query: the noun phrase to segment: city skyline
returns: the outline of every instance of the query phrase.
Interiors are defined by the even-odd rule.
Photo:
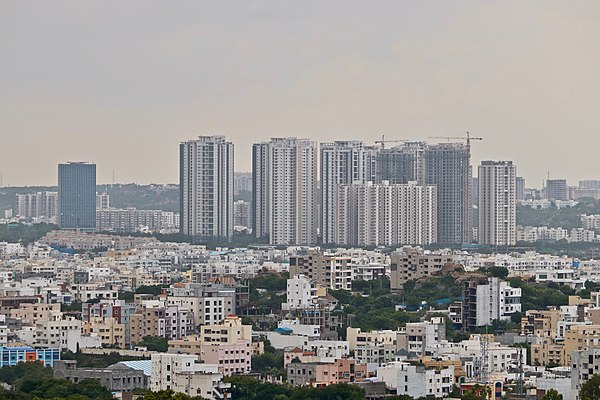
[[[430,136],[463,134],[467,130],[485,139],[473,146],[472,166],[489,159],[511,159],[518,165],[529,186],[539,186],[546,177],[566,178],[570,184],[591,178],[600,164],[593,151],[600,143],[595,115],[598,105],[600,52],[593,39],[599,35],[600,4],[589,0],[573,3],[460,1],[447,4],[382,2],[376,8],[357,1],[352,8],[343,2],[282,4],[276,2],[191,4],[178,8],[156,2],[152,8],[133,1],[122,4],[52,2],[31,7],[21,2],[4,2],[0,19],[1,32],[0,119],[3,124],[2,147],[27,149],[37,168],[24,168],[26,158],[11,150],[0,159],[4,185],[47,185],[57,181],[53,166],[65,159],[87,159],[99,165],[98,182],[111,183],[114,169],[116,182],[175,183],[178,179],[178,143],[200,135],[224,134],[236,145],[236,171],[251,171],[251,144],[281,136],[305,137],[318,141],[361,140],[370,145],[384,134],[390,139],[426,140]],[[586,163],[567,162],[566,154],[575,154]]]

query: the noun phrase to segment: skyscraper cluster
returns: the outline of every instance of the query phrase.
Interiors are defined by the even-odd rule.
[[[358,245],[430,244],[436,242],[451,244],[469,243],[472,237],[472,182],[469,145],[461,143],[430,144],[423,142],[407,142],[390,149],[369,145],[357,140],[349,140],[321,143],[319,152],[315,140],[292,138],[275,138],[252,146],[252,188],[251,217],[253,235],[277,245],[311,245],[319,243]],[[207,136],[181,144],[181,225],[184,236],[228,237],[232,235],[233,181],[233,145],[221,136]]]

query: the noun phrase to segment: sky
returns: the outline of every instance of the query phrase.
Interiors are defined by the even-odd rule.
[[[235,171],[251,171],[251,143],[284,136],[308,137],[318,141],[358,139],[371,143],[380,138],[426,140],[432,136],[463,135],[466,130],[484,140],[472,143],[473,166],[484,160],[512,160],[529,187],[540,187],[549,172],[552,178],[566,178],[573,186],[579,179],[600,179],[600,2],[596,0],[411,1],[293,0],[238,1],[66,0],[44,1],[0,0],[0,173],[4,186],[56,185],[58,162],[89,161],[97,163],[98,183],[120,182],[163,183],[178,182],[178,143],[201,135],[222,134],[235,143]]]

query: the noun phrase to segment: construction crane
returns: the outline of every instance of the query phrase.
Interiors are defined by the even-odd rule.
[[[411,139],[405,139],[389,140],[385,140],[385,135],[382,135],[380,140],[375,141],[375,144],[379,144],[381,145],[381,149],[385,149],[385,143],[395,143],[406,142],[410,140]]]
[[[466,143],[469,148],[470,146],[470,141],[473,140],[483,140],[483,138],[481,137],[474,137],[470,136],[470,132],[466,130],[466,136],[433,136],[429,138],[436,139],[445,139],[449,141],[452,140],[465,140],[466,138]]]

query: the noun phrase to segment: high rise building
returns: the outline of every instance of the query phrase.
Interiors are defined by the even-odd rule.
[[[234,202],[234,225],[237,229],[242,228],[251,229],[252,225],[251,221],[252,221],[251,203],[247,201],[242,200],[238,200]]]
[[[339,185],[335,199],[334,242],[341,245],[376,246],[380,245],[391,246],[402,244],[426,245],[436,242],[437,237],[436,232],[436,186],[422,186],[415,183],[392,185],[385,181],[380,184],[366,183],[368,184]]]
[[[96,196],[96,209],[101,209],[99,210],[105,209],[109,209],[110,207],[110,196],[108,193],[104,192],[102,193],[98,193]]]
[[[406,142],[398,146],[388,149],[382,149],[377,156],[377,182],[387,181],[391,184],[405,184],[414,181],[422,185],[425,181],[425,172],[424,168],[423,155],[426,145],[424,142]]]
[[[84,162],[70,162],[66,164],[59,164],[58,171],[59,227],[62,229],[70,229],[82,231],[95,231],[96,227],[96,165]]]
[[[321,229],[320,233],[323,243],[334,243],[334,223],[335,209],[334,198],[337,185],[344,184],[363,184],[376,179],[376,159],[378,148],[371,146],[365,146],[362,141],[353,140],[349,141],[336,141],[332,143],[322,143],[320,147],[321,177]]]
[[[516,166],[510,161],[483,161],[479,168],[479,222],[478,235],[480,244],[499,246],[507,246],[516,244]]]
[[[214,135],[216,136],[201,136],[197,139],[184,142],[180,144],[180,193],[181,233],[186,236],[203,238],[218,237],[231,237],[233,233],[233,192],[234,170],[234,146],[232,142],[226,141],[224,136]]]
[[[470,146],[460,143],[443,143],[427,146],[423,153],[425,185],[437,185],[437,242],[446,244],[455,244],[470,243],[472,236],[472,174],[470,162]]]
[[[29,219],[34,218],[45,218],[50,222],[55,222],[58,214],[58,193],[45,191],[46,192],[40,192],[20,194],[16,194],[16,214],[20,217]]]
[[[287,138],[274,138],[267,142],[253,144],[253,232],[258,237],[268,237],[271,244],[303,244],[307,245],[316,243],[317,229],[316,195],[317,173],[317,158],[316,143],[307,139]]]
[[[516,200],[519,201],[525,200],[525,179],[522,177],[516,177]]]
[[[567,183],[565,179],[548,179],[546,182],[546,198],[550,200],[555,200],[564,201],[568,200],[568,192]]]
[[[246,192],[252,192],[252,173],[244,172],[235,172],[234,175],[234,195],[237,196]]]

